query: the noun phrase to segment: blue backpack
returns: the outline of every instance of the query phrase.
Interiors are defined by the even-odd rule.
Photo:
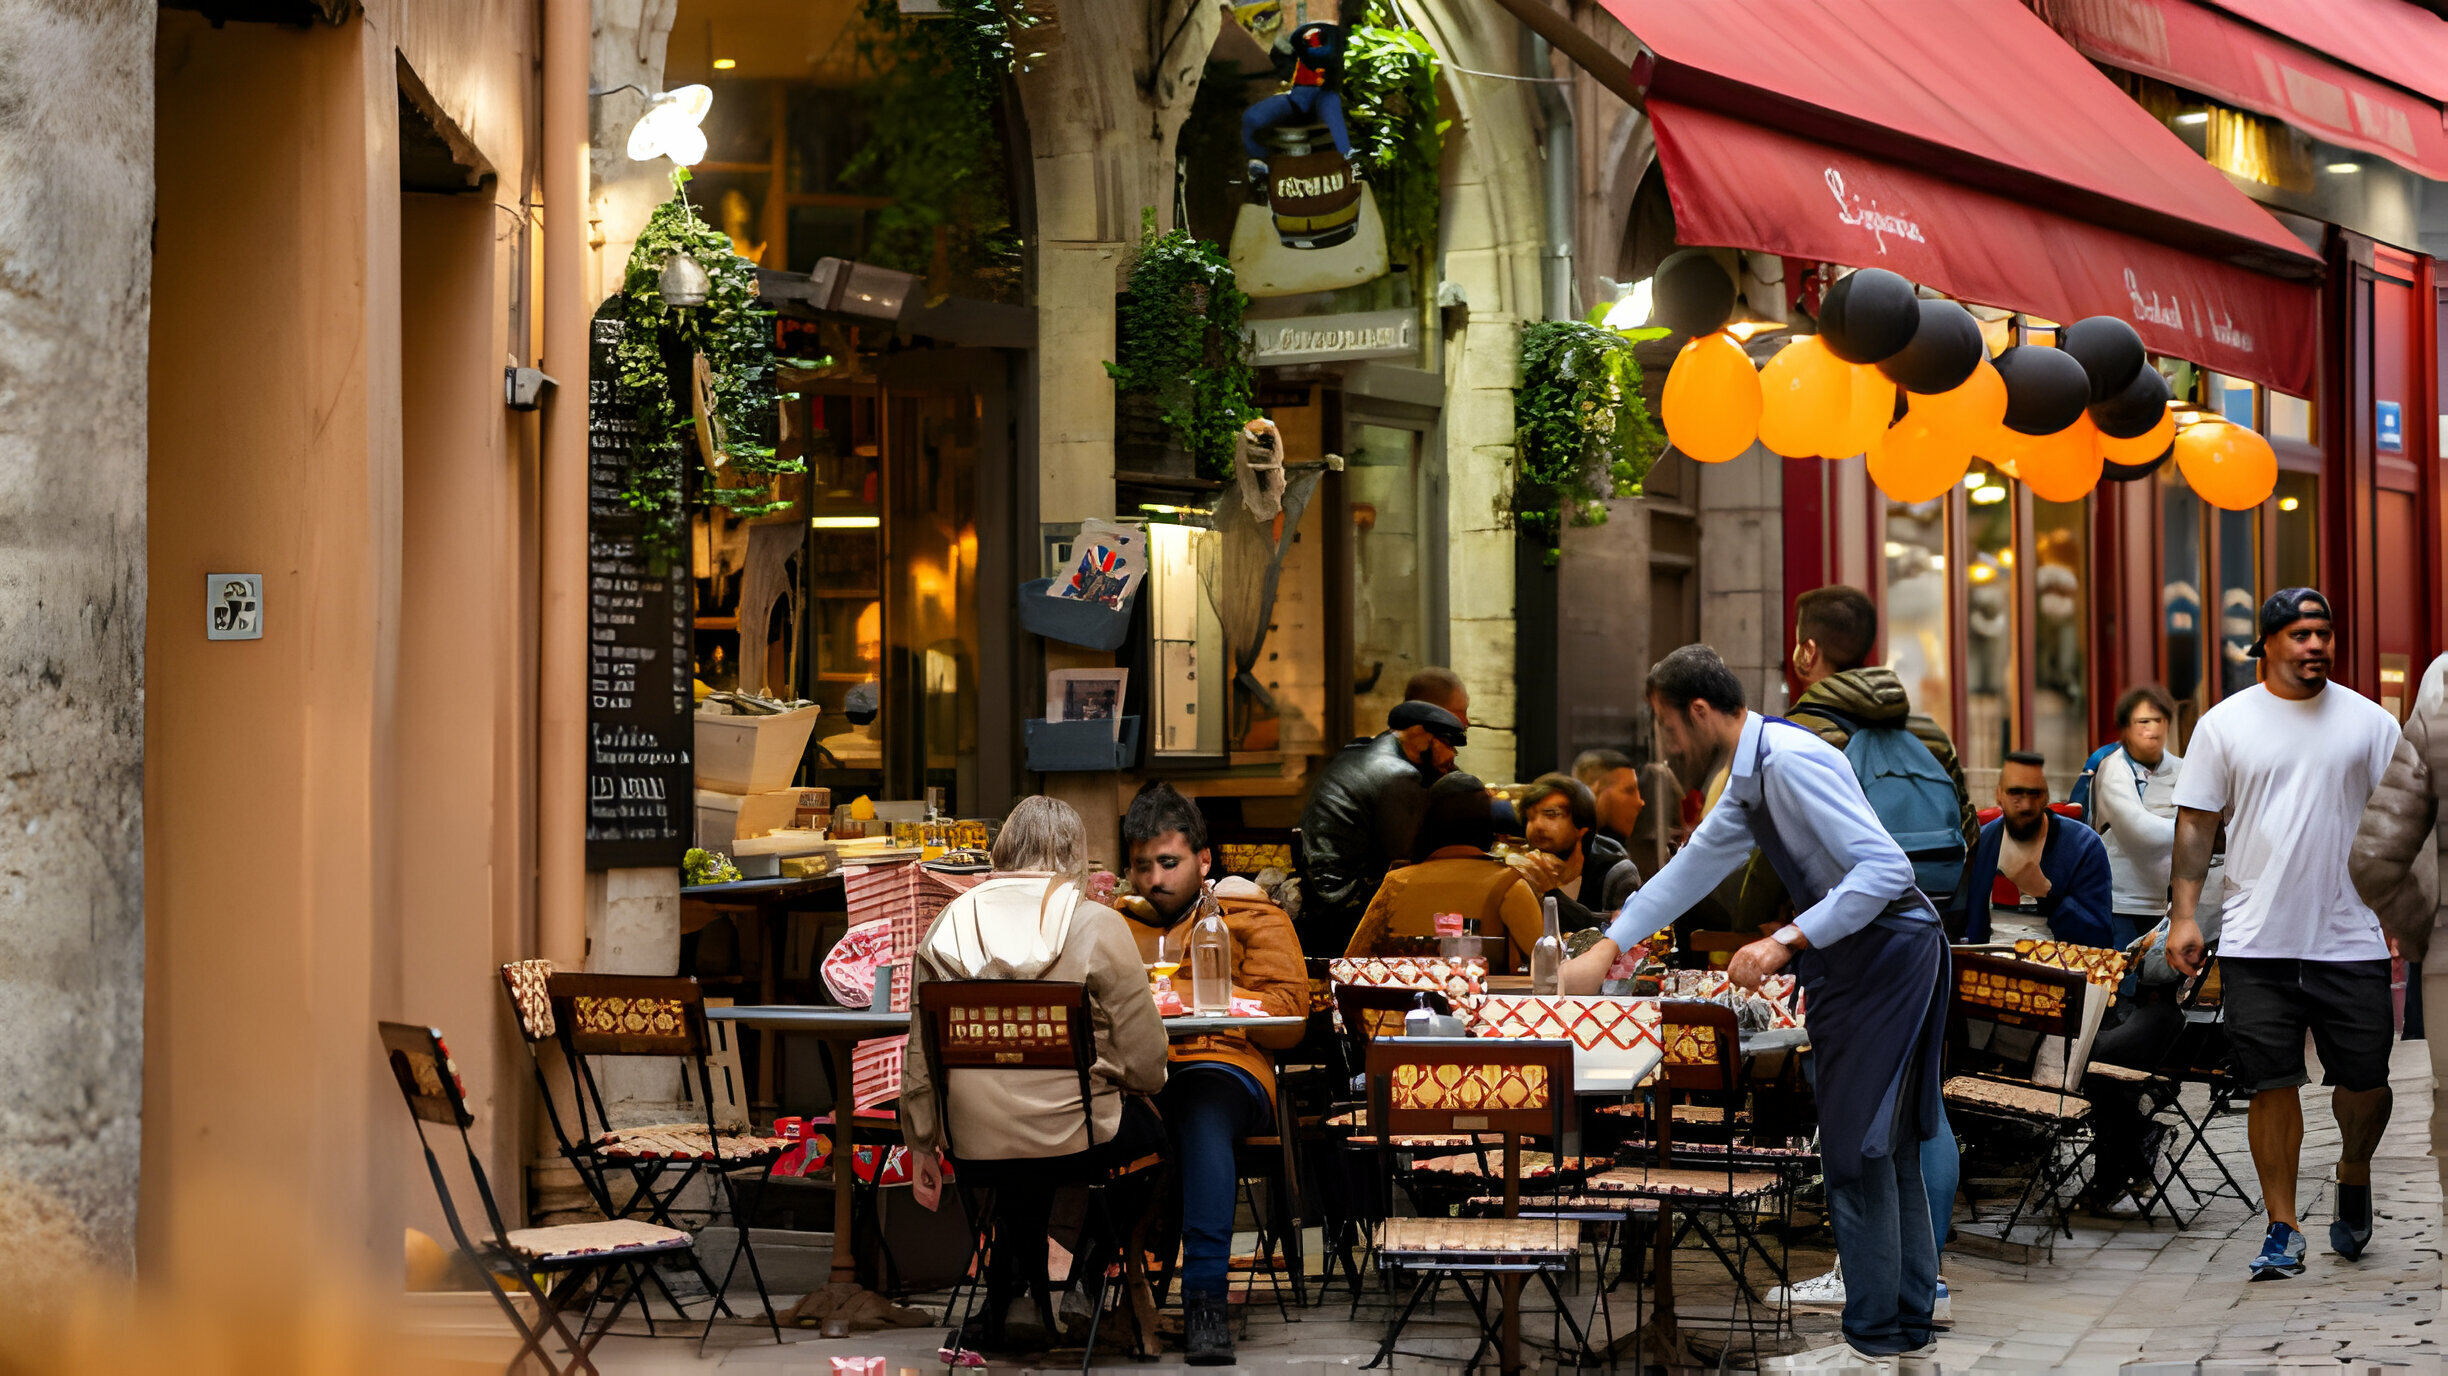
[[[1960,885],[1967,855],[1955,785],[1931,749],[1903,725],[1862,725],[1845,715],[1815,703],[1798,709],[1834,720],[1851,731],[1844,753],[1872,810],[1912,863],[1918,888],[1942,909]]]
[[[2111,742],[2095,749],[2087,758],[2081,771],[2070,792],[2068,801],[2080,807],[2083,819],[2090,823],[2096,831],[2100,827],[2091,805],[2094,779],[2098,768],[2105,758],[2119,748],[2121,742]]]

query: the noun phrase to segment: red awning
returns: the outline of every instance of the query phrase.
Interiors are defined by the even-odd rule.
[[[2305,396],[2313,383],[2319,259],[2015,0],[1956,0],[1942,7],[1860,0],[1601,0],[1648,49],[1638,65],[1682,242],[1719,244],[1855,265],[1880,265],[1969,301],[2065,319],[2109,312],[2132,320],[2151,348]]]
[[[1682,242],[1726,245],[1854,266],[1881,266],[1967,301],[2028,312],[2061,322],[2106,313],[2130,320],[2149,348],[2299,396],[2310,395],[2315,371],[2317,289],[2308,283],[2256,273],[2128,233],[2055,214],[1900,165],[1793,137],[1736,119],[1651,98],[1648,110]]]
[[[2213,0],[2220,8],[2348,65],[2440,102],[2448,104],[2448,22],[2404,0]]]
[[[2060,5],[2049,10],[2058,29],[2083,53],[2106,64],[2167,81],[2238,107],[2285,121],[2324,140],[2390,159],[2426,177],[2448,180],[2448,130],[2440,104],[2348,67],[2194,0],[2118,0],[2113,4]],[[2448,25],[2420,15],[2448,41]]]

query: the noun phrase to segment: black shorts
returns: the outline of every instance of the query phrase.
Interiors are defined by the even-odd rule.
[[[2324,1069],[2324,1083],[2354,1092],[2386,1087],[2394,1035],[2389,960],[2328,961],[2220,956],[2219,962],[2226,1031],[2236,1056],[2238,1081],[2251,1092],[2300,1086],[2308,1081],[2303,1049],[2304,1033],[2310,1030]]]

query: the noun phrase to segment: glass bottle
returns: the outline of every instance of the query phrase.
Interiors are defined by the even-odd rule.
[[[1224,1014],[1229,1012],[1231,996],[1231,940],[1228,928],[1211,896],[1202,895],[1201,915],[1194,923],[1188,937],[1188,955],[1192,978],[1192,1011],[1201,1014]]]
[[[1543,898],[1543,932],[1531,951],[1532,994],[1537,995],[1554,995],[1559,992],[1561,967],[1564,957],[1558,902],[1552,894]]]

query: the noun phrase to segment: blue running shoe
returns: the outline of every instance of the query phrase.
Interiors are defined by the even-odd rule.
[[[2371,1190],[2369,1185],[2355,1186],[2341,1184],[2337,1188],[2337,1217],[2330,1226],[2330,1241],[2333,1252],[2349,1260],[2359,1259],[2373,1236]]]
[[[2250,1264],[2250,1279],[2254,1281],[2297,1277],[2305,1272],[2306,1241],[2300,1231],[2290,1225],[2272,1222],[2268,1227],[2262,1251]]]

